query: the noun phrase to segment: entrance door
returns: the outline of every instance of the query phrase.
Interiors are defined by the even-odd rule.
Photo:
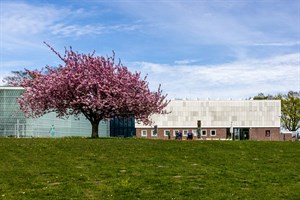
[[[249,129],[242,129],[241,140],[249,140]]]
[[[236,140],[240,140],[240,129],[238,128],[234,128],[233,130],[233,134],[234,138],[232,139]]]
[[[234,140],[249,140],[249,128],[234,128],[233,132],[234,131],[234,133],[233,133],[234,135]]]

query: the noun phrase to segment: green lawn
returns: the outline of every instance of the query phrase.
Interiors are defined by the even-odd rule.
[[[300,142],[223,141],[172,141],[137,139],[95,139],[75,138],[53,139],[28,139],[0,138],[0,199],[129,199],[243,199],[300,199]]]

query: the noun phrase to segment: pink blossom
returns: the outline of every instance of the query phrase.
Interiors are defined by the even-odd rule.
[[[46,67],[46,73],[36,70],[32,71],[26,70],[33,79],[26,79],[20,83],[26,90],[19,100],[20,106],[23,112],[29,117],[39,117],[49,112],[56,112],[58,117],[67,117],[70,115],[77,115],[81,113],[92,123],[92,137],[98,137],[98,127],[100,120],[116,117],[135,117],[136,120],[147,124],[151,124],[150,116],[155,113],[167,113],[164,109],[169,102],[163,94],[160,85],[156,92],[150,91],[145,76],[142,80],[139,72],[132,73],[124,66],[120,62],[116,65],[114,57],[114,52],[112,57],[95,56],[94,53],[90,54],[81,54],[74,52],[71,47],[70,50],[65,49],[65,55],[62,56],[50,46],[45,43],[65,64],[57,69]]]

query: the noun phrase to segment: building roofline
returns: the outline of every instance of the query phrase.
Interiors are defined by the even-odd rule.
[[[7,86],[0,86],[0,90],[25,90],[25,88],[21,87]]]
[[[191,129],[197,129],[197,126],[182,126],[178,125],[174,126],[159,126],[158,124],[158,128],[171,129],[176,129],[176,128],[180,129],[184,128]],[[241,126],[235,125],[237,126],[233,126],[233,128],[251,128],[249,129],[256,128],[280,128],[280,126],[251,126],[246,126],[248,125]],[[203,126],[201,127],[202,131],[203,129],[226,128],[230,128],[231,126],[229,123],[228,126]],[[154,128],[154,126],[149,125],[141,125],[136,123],[135,126],[137,128]]]
[[[192,99],[187,99],[189,100],[183,99],[171,99],[171,102],[197,102],[195,101],[200,102],[266,102],[270,101],[268,102],[281,101],[276,99],[272,100],[251,100],[253,99],[249,100],[214,100],[212,99],[208,100]]]

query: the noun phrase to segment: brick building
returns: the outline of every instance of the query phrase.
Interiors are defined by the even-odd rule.
[[[153,138],[168,139],[168,133],[173,140],[178,132],[182,133],[184,139],[186,138],[188,133],[192,133],[195,138],[200,138],[204,140],[224,140],[228,139],[239,140],[282,140],[282,136],[280,132],[280,126],[281,104],[279,100],[261,100],[263,101],[250,100],[232,101],[234,100],[224,101],[210,101],[188,100],[172,100],[169,104],[166,109],[172,113],[161,115],[156,114],[151,117],[154,122],[153,126],[146,126],[142,124],[136,123],[136,137]],[[157,125],[157,132],[153,129]]]

